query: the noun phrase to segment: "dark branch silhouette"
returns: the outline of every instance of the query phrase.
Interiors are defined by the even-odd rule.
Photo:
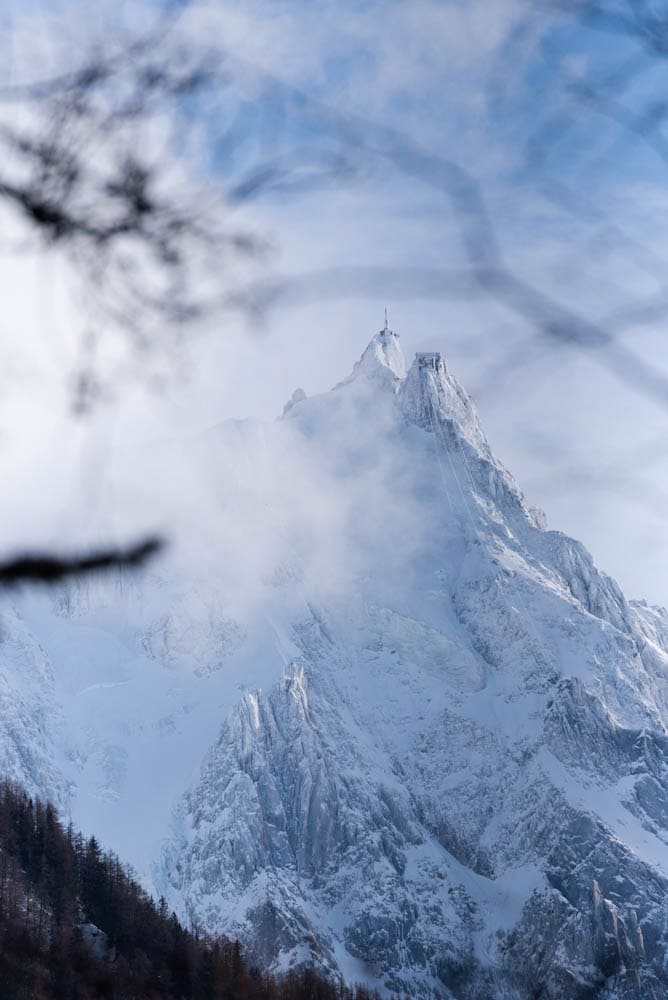
[[[10,560],[0,563],[0,587],[6,587],[24,583],[55,583],[71,577],[102,571],[125,568],[134,569],[142,566],[164,549],[164,540],[158,537],[150,537],[126,548],[111,548],[95,550],[79,555],[58,557],[46,552],[20,555]]]

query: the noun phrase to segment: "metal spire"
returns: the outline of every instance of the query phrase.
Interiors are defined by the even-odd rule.
[[[386,333],[389,331],[388,320],[387,308],[385,306],[385,312],[384,310],[385,315],[384,330],[383,332]]]

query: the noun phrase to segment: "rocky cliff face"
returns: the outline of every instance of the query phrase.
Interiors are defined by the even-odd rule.
[[[223,580],[182,587],[145,579],[137,595],[60,603],[59,615],[27,609],[26,620],[54,661],[54,694],[76,750],[57,758],[75,816],[86,815],[144,870],[151,864],[156,886],[182,914],[207,930],[237,935],[260,960],[281,969],[304,961],[414,997],[495,999],[668,997],[666,906],[668,883],[668,615],[625,598],[579,543],[550,530],[492,454],[471,401],[440,359],[419,357],[406,373],[397,338],[386,329],[374,339],[349,378],[323,397],[295,399],[274,432],[308,461],[317,454],[317,478],[337,500],[331,547],[312,560],[313,539],[283,520],[284,540],[251,613],[239,614]],[[87,628],[97,672],[93,685],[63,681],[63,642]],[[132,856],[133,806],[144,794],[153,805],[141,851]],[[56,715],[47,725],[14,738],[35,748],[37,776],[43,747],[58,740]],[[80,723],[82,699],[93,699],[102,721],[94,735]],[[112,637],[116,655],[99,663],[99,647]],[[105,760],[111,779],[100,782]]]

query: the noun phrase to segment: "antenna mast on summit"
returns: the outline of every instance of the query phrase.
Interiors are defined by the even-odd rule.
[[[389,331],[388,320],[387,308],[385,306],[384,315],[384,331],[382,332],[386,333]]]

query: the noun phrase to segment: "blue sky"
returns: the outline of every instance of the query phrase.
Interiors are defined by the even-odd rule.
[[[668,165],[657,151],[658,130],[646,139],[624,126],[639,119],[646,105],[662,97],[665,66],[633,39],[608,27],[546,14],[549,4],[484,3],[215,5],[248,63],[340,111],[390,125],[438,155],[463,167],[480,187],[505,258],[512,272],[589,322],[607,324],[624,314],[628,305],[663,292]],[[366,296],[286,309],[269,317],[261,351],[269,367],[287,374],[273,384],[287,390],[289,376],[312,391],[337,380],[376,325],[386,299],[407,350],[440,346],[477,397],[494,445],[537,501],[547,508],[552,525],[581,536],[604,566],[620,577],[630,592],[668,601],[664,570],[668,529],[662,510],[667,462],[655,444],[666,430],[666,410],[594,355],[541,338],[532,322],[482,295],[465,301],[393,298],[391,286],[381,295],[376,287]],[[254,207],[276,233],[282,271],[299,274],[313,266],[458,268],[464,265],[457,212],[441,191],[401,173],[381,158],[364,161],[358,179],[279,204],[269,196]],[[650,366],[667,368],[662,318],[616,332]],[[580,94],[598,92],[615,103],[585,102]]]

